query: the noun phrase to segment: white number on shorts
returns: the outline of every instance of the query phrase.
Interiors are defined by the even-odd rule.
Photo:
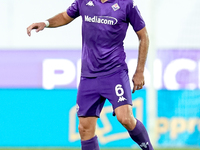
[[[122,85],[119,84],[115,86],[115,89],[116,95],[120,97],[121,96],[124,94],[124,89],[123,91]]]

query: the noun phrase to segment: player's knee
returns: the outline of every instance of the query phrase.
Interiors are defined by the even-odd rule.
[[[78,128],[79,132],[79,133],[83,134],[93,132],[93,130],[91,126],[89,125],[85,125],[79,124]]]
[[[117,118],[118,120],[126,129],[131,130],[135,127],[136,124],[134,120],[134,117],[128,116],[130,117],[126,117],[122,116],[124,117],[119,117]]]
[[[81,124],[79,124],[78,129],[80,134],[84,134],[87,130],[88,129]]]
[[[95,132],[95,130],[94,129],[90,127],[90,124],[89,126],[85,126],[81,124],[79,124],[78,128],[81,139],[83,141],[91,139],[93,136],[94,138]]]
[[[120,123],[124,126],[128,125],[129,123],[130,125],[130,118],[126,117],[120,117],[118,118],[117,118]]]

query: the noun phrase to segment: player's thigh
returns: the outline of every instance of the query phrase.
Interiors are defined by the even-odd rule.
[[[118,120],[122,120],[124,118],[130,118],[134,117],[132,110],[132,106],[127,104],[128,105],[123,105],[118,107],[114,110],[116,115],[118,119]]]
[[[97,78],[91,78],[81,77],[81,79],[78,90],[77,99],[77,113],[79,117],[90,117],[95,116],[99,117],[101,111],[105,102],[105,98],[100,95],[98,91],[98,87]]]

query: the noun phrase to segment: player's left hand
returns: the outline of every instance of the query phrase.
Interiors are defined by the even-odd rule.
[[[144,78],[143,72],[136,72],[133,76],[132,80],[134,87],[133,85],[133,89],[132,93],[133,93],[137,90],[138,90],[142,89],[145,83]]]

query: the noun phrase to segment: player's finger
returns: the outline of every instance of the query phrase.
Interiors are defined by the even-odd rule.
[[[41,24],[40,26],[39,24],[35,26],[34,29],[36,29],[36,32],[38,32],[43,29],[41,29]]]
[[[30,37],[31,36],[31,32],[33,28],[34,30],[35,26],[33,23],[32,25],[30,25],[27,29],[27,33]]]
[[[40,32],[38,31],[42,30],[40,27],[36,29],[36,32]]]
[[[134,85],[132,92],[133,93],[136,91],[137,87],[138,86]]]
[[[31,36],[31,30],[33,30],[29,27],[28,26],[27,31],[28,36]]]

